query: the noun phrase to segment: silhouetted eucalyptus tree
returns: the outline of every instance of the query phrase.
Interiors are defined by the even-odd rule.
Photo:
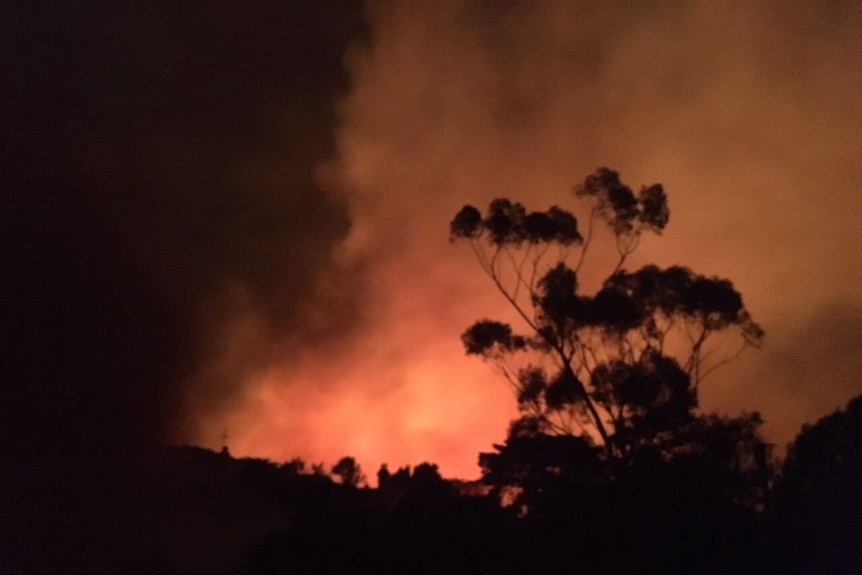
[[[512,425],[507,446],[497,446],[499,453],[481,456],[487,478],[503,467],[511,478],[523,480],[533,471],[559,476],[591,474],[595,477],[652,456],[667,461],[676,454],[696,452],[705,439],[708,421],[695,415],[698,385],[712,371],[762,339],[763,333],[744,307],[741,296],[727,279],[703,276],[681,266],[661,268],[651,264],[633,272],[623,268],[644,233],[660,233],[670,220],[665,192],[660,184],[643,187],[638,194],[621,182],[617,173],[602,167],[573,190],[586,209],[586,231],[582,234],[575,215],[556,206],[542,212],[528,212],[523,205],[504,199],[493,200],[485,214],[467,205],[450,222],[451,238],[468,242],[485,272],[520,317],[523,331],[506,323],[483,318],[461,335],[468,354],[480,356],[497,367],[512,385],[523,417]],[[608,275],[596,292],[583,294],[578,281],[593,241],[600,235],[599,225],[606,227],[616,246],[616,259],[608,264]],[[756,415],[747,418],[749,425],[736,425],[752,441],[758,420]],[[534,449],[537,437],[545,444],[541,454]],[[728,462],[742,455],[727,453]],[[554,461],[529,461],[548,456]]]

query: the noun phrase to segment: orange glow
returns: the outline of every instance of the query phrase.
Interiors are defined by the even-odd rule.
[[[840,347],[827,342],[811,347],[810,326],[833,325],[833,337],[857,342],[861,283],[853,263],[862,260],[862,227],[856,222],[862,209],[862,171],[852,151],[862,149],[858,122],[847,117],[862,90],[862,60],[788,21],[777,22],[754,7],[722,12],[710,3],[658,8],[659,14],[626,15],[609,8],[583,9],[571,3],[531,2],[484,21],[454,2],[395,5],[383,2],[371,9],[374,48],[348,55],[355,85],[340,106],[339,155],[321,169],[350,207],[353,231],[333,256],[343,271],[326,281],[340,289],[349,289],[357,269],[367,270],[366,325],[327,344],[277,343],[259,374],[243,376],[248,395],[224,413],[206,412],[198,418],[198,441],[215,447],[226,424],[232,452],[281,460],[296,456],[331,463],[343,455],[354,455],[370,477],[382,461],[393,467],[427,461],[438,463],[445,476],[477,477],[476,455],[503,438],[516,407],[505,382],[479,360],[465,357],[458,337],[475,319],[510,317],[510,311],[477,266],[468,248],[448,242],[448,222],[465,202],[480,206],[501,195],[540,209],[555,204],[574,209],[568,189],[601,164],[617,169],[631,186],[663,182],[668,193],[672,219],[663,237],[645,239],[634,263],[684,264],[701,273],[730,277],[767,333],[766,349],[751,353],[707,380],[700,405],[737,414],[742,409],[763,411],[772,441],[787,442],[802,423],[834,409],[861,388],[849,375],[862,369],[858,352],[832,353]],[[805,373],[788,358],[796,356],[821,365]],[[819,60],[804,59],[796,52],[817,45]],[[850,23],[830,34],[851,34]]]
[[[478,475],[477,454],[489,448],[489,439],[501,440],[508,421],[514,415],[510,393],[493,376],[488,367],[460,356],[459,351],[440,346],[391,369],[380,369],[379,359],[372,356],[331,367],[308,365],[297,370],[281,369],[268,373],[258,385],[254,396],[228,420],[229,444],[233,453],[268,458],[281,461],[300,455],[310,462],[324,461],[330,463],[346,453],[355,456],[370,476],[385,461],[391,468],[428,461],[438,463],[443,471],[452,476],[471,478]]]

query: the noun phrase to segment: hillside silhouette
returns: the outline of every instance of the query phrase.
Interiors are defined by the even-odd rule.
[[[782,468],[772,475],[762,508],[717,498],[712,479],[677,468],[676,475],[636,474],[614,485],[580,486],[557,485],[553,496],[564,504],[554,513],[531,514],[499,500],[490,485],[443,478],[431,463],[380,472],[380,485],[373,487],[345,483],[327,467],[294,460],[280,464],[191,446],[157,448],[110,470],[93,470],[91,477],[100,477],[100,489],[85,501],[65,501],[55,510],[67,520],[64,527],[16,549],[3,560],[5,573],[162,573],[166,574],[383,573],[448,573],[475,570],[491,573],[531,573],[568,567],[584,573],[854,573],[862,558],[857,544],[862,530],[858,436],[862,435],[861,395],[845,408],[802,430]]]

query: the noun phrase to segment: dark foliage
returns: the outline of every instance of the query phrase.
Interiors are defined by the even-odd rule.
[[[583,183],[575,188],[575,195],[592,199],[596,210],[607,224],[618,234],[627,234],[643,228],[656,232],[663,230],[669,220],[669,211],[663,187],[659,184],[643,187],[636,197],[631,188],[621,182],[617,172],[604,168],[598,168],[595,173],[587,177]]]
[[[526,338],[519,336],[513,335],[511,327],[506,324],[490,320],[478,321],[462,335],[462,341],[468,354],[487,356],[496,356],[522,349],[526,346]]]
[[[102,505],[106,523],[97,530],[86,522],[68,526],[99,537],[93,544],[103,555],[93,563],[111,568],[92,572],[215,574],[482,573],[514,574],[551,571],[566,565],[579,572],[594,574],[852,573],[858,562],[858,407],[858,399],[844,412],[829,417],[802,432],[774,495],[771,512],[763,516],[748,506],[728,503],[761,467],[749,458],[756,453],[757,416],[738,418],[699,417],[678,434],[679,455],[668,464],[656,450],[643,449],[615,470],[608,466],[604,450],[586,437],[547,434],[546,421],[526,416],[513,423],[505,447],[480,458],[489,483],[507,483],[516,475],[520,488],[506,492],[508,508],[480,485],[444,479],[432,462],[385,472],[378,490],[337,483],[325,475],[303,472],[307,467],[300,459],[279,465],[261,459],[239,458],[198,448],[170,448],[148,454],[106,479]],[[13,561],[10,573],[57,572],[36,558],[22,572]],[[530,501],[530,512],[524,517],[522,501]]]
[[[862,396],[856,396],[845,408],[821,419],[816,424],[805,426],[790,447],[782,472],[771,498],[771,517],[775,521],[776,545],[782,552],[776,554],[786,572],[850,573],[862,565],[862,551],[859,546],[862,536]]]
[[[474,238],[486,234],[491,242],[497,245],[532,243],[555,242],[565,245],[581,243],[583,239],[577,229],[577,221],[573,215],[555,206],[544,212],[533,212],[527,213],[523,205],[504,199],[497,199],[490,204],[487,217],[483,218],[480,212],[475,207],[467,205],[456,215],[450,225],[451,239]]]
[[[346,486],[357,487],[365,483],[365,477],[360,467],[353,457],[345,456],[338,461],[332,468],[332,475],[338,477],[341,484]]]

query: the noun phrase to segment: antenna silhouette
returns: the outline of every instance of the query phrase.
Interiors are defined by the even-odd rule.
[[[222,439],[222,443],[221,454],[230,456],[227,442],[228,440],[228,430],[226,425],[223,430]]]

